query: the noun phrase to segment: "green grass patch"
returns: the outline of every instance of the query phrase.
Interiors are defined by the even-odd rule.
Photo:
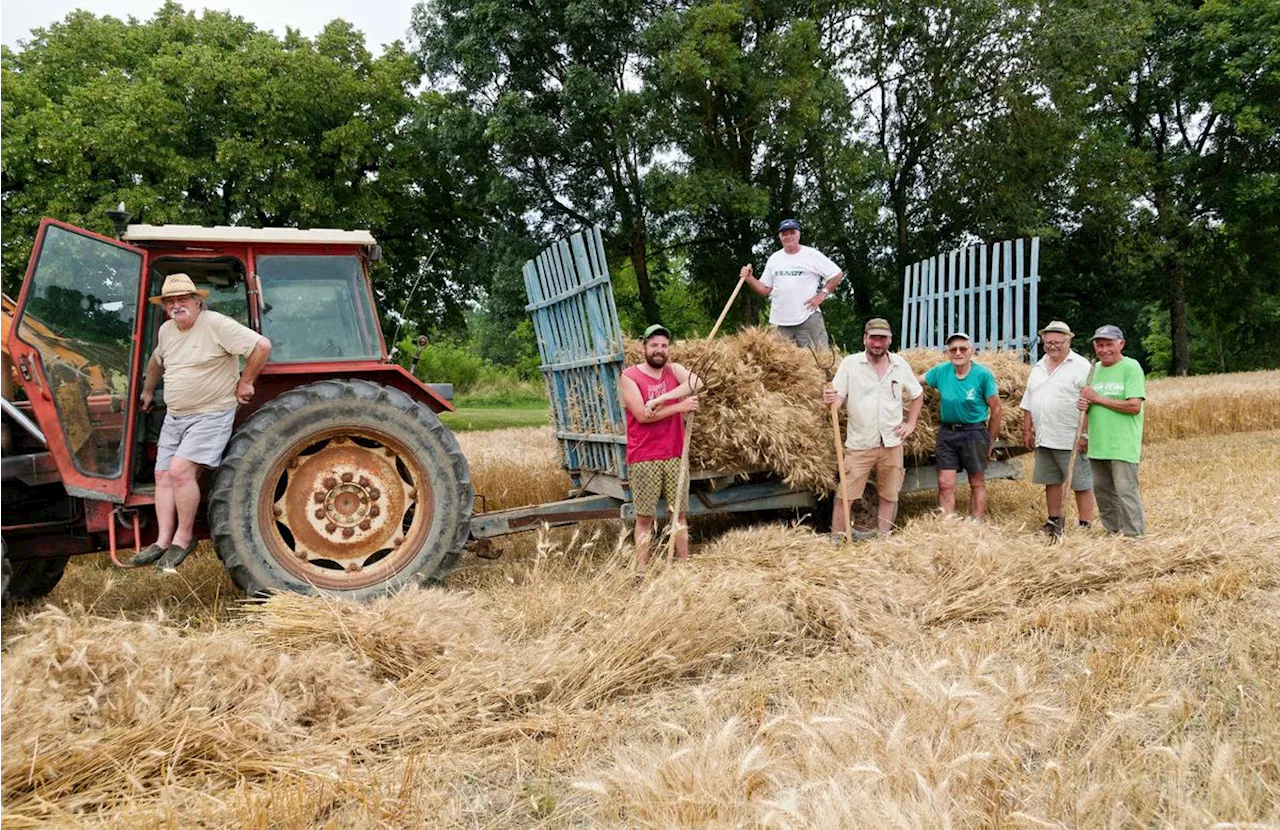
[[[549,411],[545,402],[539,402],[535,405],[526,404],[521,406],[460,406],[456,412],[440,414],[441,421],[453,431],[471,431],[521,427],[544,426],[550,424]]]

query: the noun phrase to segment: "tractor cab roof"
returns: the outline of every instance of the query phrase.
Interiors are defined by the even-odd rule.
[[[163,225],[133,224],[127,227],[123,240],[130,243],[247,243],[270,244],[345,244],[371,247],[377,243],[371,233],[365,230],[352,231],[332,229],[260,228],[228,226],[209,227],[192,225],[170,224]]]

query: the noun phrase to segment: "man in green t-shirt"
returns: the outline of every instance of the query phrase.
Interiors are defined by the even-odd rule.
[[[960,468],[967,472],[970,489],[970,514],[979,520],[985,516],[986,502],[985,469],[992,452],[1001,421],[1001,406],[995,376],[985,367],[972,362],[973,350],[971,339],[965,332],[955,332],[946,339],[946,346],[949,362],[940,364],[917,376],[920,383],[939,390],[941,423],[935,451],[938,469],[939,505],[944,514],[954,513],[956,480]]]
[[[1094,491],[1102,523],[1109,533],[1137,537],[1145,534],[1145,519],[1139,491],[1138,466],[1140,461],[1143,427],[1143,405],[1145,398],[1145,375],[1137,361],[1122,354],[1125,341],[1122,329],[1113,325],[1103,325],[1093,335],[1093,346],[1099,361],[1091,384],[1082,390],[1077,407],[1088,414],[1088,427],[1079,449],[1088,454],[1094,481]]]

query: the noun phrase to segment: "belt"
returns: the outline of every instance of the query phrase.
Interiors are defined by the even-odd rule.
[[[984,423],[976,423],[972,424],[962,423],[943,423],[942,426],[944,429],[957,430],[967,430],[986,429],[987,425]]]

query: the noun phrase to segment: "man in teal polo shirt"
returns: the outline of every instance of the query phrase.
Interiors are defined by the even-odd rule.
[[[1088,453],[1094,484],[1094,491],[1102,524],[1109,533],[1137,537],[1145,534],[1145,518],[1140,496],[1138,475],[1143,431],[1143,405],[1145,398],[1145,375],[1137,361],[1122,354],[1125,341],[1122,329],[1113,325],[1103,325],[1093,335],[1093,346],[1099,361],[1091,384],[1082,390],[1076,407],[1088,414],[1088,429],[1078,449]]]
[[[962,468],[967,473],[971,493],[970,514],[979,520],[985,516],[986,503],[985,468],[1000,428],[1002,410],[995,378],[988,368],[972,362],[973,348],[968,333],[956,332],[947,337],[946,346],[949,362],[937,365],[918,377],[919,382],[939,390],[941,424],[935,452],[937,461],[939,505],[944,514],[954,514],[957,472]]]

